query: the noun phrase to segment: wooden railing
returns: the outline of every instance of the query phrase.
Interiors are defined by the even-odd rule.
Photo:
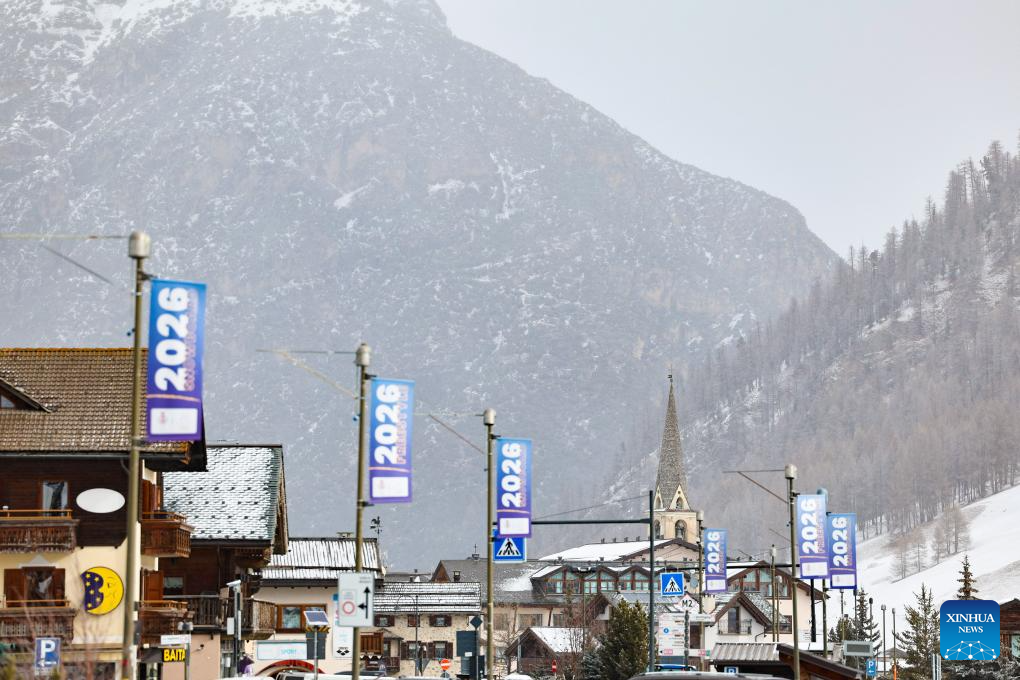
[[[142,634],[143,642],[151,642],[158,641],[159,636],[166,634],[174,634],[179,633],[178,624],[187,618],[188,614],[187,602],[168,600],[144,600],[139,602],[139,618]]]
[[[224,628],[227,615],[228,599],[219,595],[183,595],[179,596],[165,596],[167,600],[186,603],[187,608],[190,613],[192,622],[196,628],[210,628],[218,630]]]
[[[177,513],[162,511],[142,513],[141,526],[141,549],[143,553],[150,556],[165,557],[190,557],[192,527],[186,523],[186,517]]]
[[[0,640],[28,642],[37,637],[59,637],[68,642],[73,638],[75,611],[66,600],[6,600],[6,606],[0,608]]]
[[[14,509],[2,508],[0,512],[0,552],[8,553],[39,552],[70,552],[76,547],[76,528],[79,520],[73,519],[70,509]]]

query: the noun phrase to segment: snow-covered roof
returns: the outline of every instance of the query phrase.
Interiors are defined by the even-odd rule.
[[[446,583],[424,582],[388,582],[375,592],[374,608],[377,613],[412,613],[416,610],[421,613],[476,613],[481,611],[480,584],[470,582]]]
[[[636,541],[598,543],[588,544],[568,549],[542,557],[539,561],[566,561],[570,562],[577,561],[618,561],[625,557],[648,548],[649,540]],[[669,539],[660,539],[655,542],[656,547],[669,542]]]
[[[340,572],[353,570],[355,566],[355,539],[350,537],[322,537],[320,538],[290,538],[287,554],[273,556],[268,566],[262,570],[263,582],[280,581],[326,581],[335,580]],[[379,571],[378,546],[375,538],[365,538],[363,546],[363,569],[373,571]]]
[[[584,635],[584,630],[580,628],[548,627],[532,627],[528,629],[545,645],[554,653],[558,654],[576,651],[579,646],[579,642]]]
[[[277,531],[278,520],[286,524],[285,505],[283,452],[281,446],[207,446],[207,472],[167,472],[163,473],[164,503],[167,510],[184,515],[193,528],[192,540],[239,540],[272,542]]]

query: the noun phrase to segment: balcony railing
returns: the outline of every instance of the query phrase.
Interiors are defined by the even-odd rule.
[[[79,520],[73,519],[70,509],[53,510],[39,509],[14,509],[0,509],[0,552],[8,553],[59,552],[70,552],[76,547],[76,528]]]
[[[190,614],[192,622],[196,629],[201,628],[219,630],[224,628],[227,615],[228,599],[219,595],[180,595],[178,596],[164,596],[167,600],[185,603]]]
[[[155,512],[143,512],[141,522],[141,550],[145,555],[161,557],[190,557],[191,544],[190,539],[194,528],[187,524],[184,516],[177,513],[162,511]]]
[[[68,642],[73,638],[76,610],[70,607],[66,600],[7,600],[6,606],[0,608],[0,640],[27,643],[38,637],[59,637]]]
[[[186,602],[170,600],[144,600],[139,603],[139,619],[141,627],[143,642],[158,642],[158,638],[162,635],[179,633],[178,624],[188,618],[188,607]]]

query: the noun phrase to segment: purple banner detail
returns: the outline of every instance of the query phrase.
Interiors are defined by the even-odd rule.
[[[855,589],[857,584],[856,531],[856,514],[852,513],[830,514],[827,519],[827,536],[829,556],[829,569],[830,589]]]
[[[826,541],[826,503],[825,496],[820,494],[801,494],[796,497],[796,523],[800,569],[800,579],[828,578],[828,553]]]
[[[412,448],[411,444],[414,402],[413,395],[414,381],[375,378],[370,381],[369,410],[369,500],[374,503],[407,503],[412,501]]]
[[[497,479],[496,493],[497,535],[501,537],[531,537],[531,473],[532,441],[528,439],[497,438],[495,442],[496,450]]]
[[[147,438],[149,442],[172,441],[196,441],[203,439],[202,371],[205,298],[206,284],[153,279],[151,287],[146,399]]]

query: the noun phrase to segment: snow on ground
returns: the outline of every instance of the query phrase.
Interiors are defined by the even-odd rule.
[[[970,555],[971,566],[976,578],[979,598],[1004,602],[1020,596],[1020,485],[965,506],[962,510],[969,521],[969,546],[965,552]],[[874,600],[875,616],[880,625],[880,604],[897,610],[898,627],[905,626],[904,606],[915,604],[914,593],[918,592],[922,583],[933,589],[935,606],[940,606],[943,601],[955,598],[964,551],[922,571],[901,580],[892,580],[895,555],[888,536],[884,535],[863,542],[858,547],[859,583]],[[839,594],[831,591],[833,595],[832,603],[839,609]],[[934,522],[925,525],[930,539]],[[849,611],[851,598],[847,595],[846,602]]]

